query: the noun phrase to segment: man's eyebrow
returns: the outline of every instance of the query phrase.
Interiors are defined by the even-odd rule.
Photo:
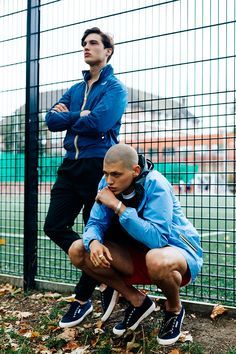
[[[95,42],[93,43],[98,43],[100,42],[96,39],[91,39],[87,41],[85,40],[84,40],[82,45],[84,46],[88,43]]]
[[[115,170],[116,171],[111,171],[110,174],[120,174],[120,172]],[[105,170],[103,170],[103,174],[107,174],[109,173]]]

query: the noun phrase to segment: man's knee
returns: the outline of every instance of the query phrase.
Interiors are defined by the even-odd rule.
[[[154,249],[149,251],[146,255],[146,265],[148,270],[149,276],[150,274],[151,279],[157,280],[161,280],[165,278],[167,274],[171,271],[172,268],[170,259],[168,258],[166,254]]]
[[[78,241],[74,241],[70,247],[68,253],[70,259],[72,263],[75,267],[79,268],[83,265],[86,251],[83,244],[82,240],[76,240]]]

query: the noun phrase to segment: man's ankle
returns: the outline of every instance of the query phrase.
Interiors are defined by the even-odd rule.
[[[107,289],[107,285],[105,284],[100,284],[99,289],[101,292],[105,291]]]
[[[170,305],[166,303],[165,305],[165,309],[167,312],[171,312],[177,314],[179,314],[181,311],[182,306],[181,303],[177,305],[173,306],[174,305]]]
[[[79,296],[80,295],[75,295],[74,301],[76,301],[80,303],[82,305],[86,303],[87,303],[88,300],[81,300]]]
[[[144,301],[145,301],[146,295],[144,293],[140,292],[139,291],[139,295],[138,293],[135,298],[133,298],[130,302],[134,307],[138,307],[142,306]]]

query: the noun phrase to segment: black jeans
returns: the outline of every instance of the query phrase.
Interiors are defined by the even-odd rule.
[[[87,223],[97,192],[97,186],[103,174],[103,159],[99,158],[88,158],[90,159],[70,160],[65,158],[58,170],[58,177],[51,191],[51,197],[50,204],[44,227],[45,234],[59,246],[63,250],[67,253],[72,243],[81,237],[72,229],[75,220],[83,207],[83,219],[85,224]],[[76,298],[85,301],[90,298],[97,284],[98,283],[83,272],[79,282],[75,287]]]

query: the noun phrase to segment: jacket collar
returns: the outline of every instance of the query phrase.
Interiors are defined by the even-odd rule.
[[[114,71],[111,65],[109,64],[107,64],[107,65],[103,67],[100,71],[100,73],[98,81],[108,77],[108,76],[113,75]],[[88,70],[83,70],[82,72],[84,80],[85,81],[87,82],[90,78],[90,71]]]
[[[144,157],[143,155],[139,155],[139,163],[138,163],[141,168],[141,172],[139,176],[135,179],[134,184],[136,195],[140,204],[143,199],[145,192],[144,186],[146,177],[148,173],[152,170],[153,170],[154,166],[152,162]]]

